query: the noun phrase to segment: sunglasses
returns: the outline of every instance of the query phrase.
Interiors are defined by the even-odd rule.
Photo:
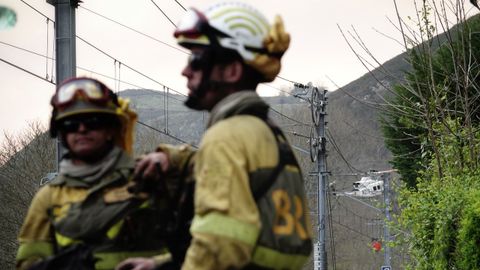
[[[189,57],[188,60],[188,66],[190,66],[191,70],[196,71],[202,70],[205,67],[209,64],[206,56],[205,53],[192,52]]]
[[[108,127],[111,123],[107,118],[103,117],[91,116],[93,117],[67,119],[59,123],[59,130],[64,133],[71,133],[79,131],[80,125],[83,125],[85,129],[90,130],[97,130]]]

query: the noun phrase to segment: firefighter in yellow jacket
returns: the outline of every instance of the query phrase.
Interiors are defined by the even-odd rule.
[[[17,269],[113,269],[121,261],[129,257],[138,256],[147,257],[162,254],[165,248],[162,238],[161,226],[162,218],[160,202],[132,179],[134,164],[131,153],[133,124],[136,120],[136,114],[129,109],[128,102],[118,97],[101,82],[88,78],[74,78],[61,83],[51,101],[53,108],[50,131],[53,137],[59,137],[67,152],[59,165],[59,172],[55,179],[40,188],[32,202],[19,235],[19,247],[16,259]]]
[[[272,25],[253,7],[240,3],[220,3],[203,10],[189,9],[179,24],[174,34],[179,44],[192,51],[182,75],[187,78],[189,91],[186,105],[192,109],[210,111],[208,126],[197,151],[189,162],[184,162],[191,152],[186,146],[178,148],[161,144],[157,153],[152,153],[138,164],[137,170],[143,171],[145,176],[156,177],[155,163],[161,163],[168,169],[166,173],[177,171],[187,164],[193,164],[193,176],[195,180],[194,199],[194,215],[190,229],[192,237],[181,268],[185,270],[196,269],[301,269],[311,251],[311,234],[300,168],[284,135],[268,118],[268,105],[255,93],[258,83],[272,81],[280,71],[280,60],[289,45],[289,37],[279,16]],[[135,258],[122,263],[118,269],[126,265],[147,269],[151,260]]]

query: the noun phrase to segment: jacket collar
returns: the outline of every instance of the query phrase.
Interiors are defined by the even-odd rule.
[[[111,178],[112,172],[122,170],[133,170],[134,165],[134,161],[124,150],[117,149],[121,151],[112,151],[111,155],[107,155],[111,159],[111,164],[108,170],[101,173],[102,174],[99,178],[99,181],[95,181],[91,183],[86,181],[81,177],[73,177],[66,174],[62,172],[53,180],[48,184],[53,185],[65,185],[71,187],[81,187],[88,188],[97,183],[101,183],[106,181],[108,182],[111,180],[105,180]],[[118,178],[117,176],[113,178]]]
[[[211,127],[216,123],[231,116],[244,114],[253,115],[259,117],[263,119],[267,119],[269,105],[262,100],[255,91],[249,90],[244,90],[229,95],[216,104],[212,110],[210,116],[207,126],[207,128]]]

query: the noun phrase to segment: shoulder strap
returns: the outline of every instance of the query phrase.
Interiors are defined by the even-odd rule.
[[[259,118],[263,120],[273,133],[274,136],[277,143],[279,159],[277,166],[273,170],[268,179],[264,181],[254,189],[252,187],[252,193],[255,200],[257,201],[264,196],[278,177],[280,173],[284,168],[287,164],[298,166],[298,162],[296,160],[284,134],[277,126],[268,119],[264,119],[260,117]],[[282,140],[281,142],[280,137]]]

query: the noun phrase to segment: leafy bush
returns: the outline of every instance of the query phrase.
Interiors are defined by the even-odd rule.
[[[460,229],[458,235],[457,249],[458,265],[458,269],[480,269],[480,193],[480,189],[475,189],[469,193],[466,199],[468,203],[462,217],[460,224]]]

